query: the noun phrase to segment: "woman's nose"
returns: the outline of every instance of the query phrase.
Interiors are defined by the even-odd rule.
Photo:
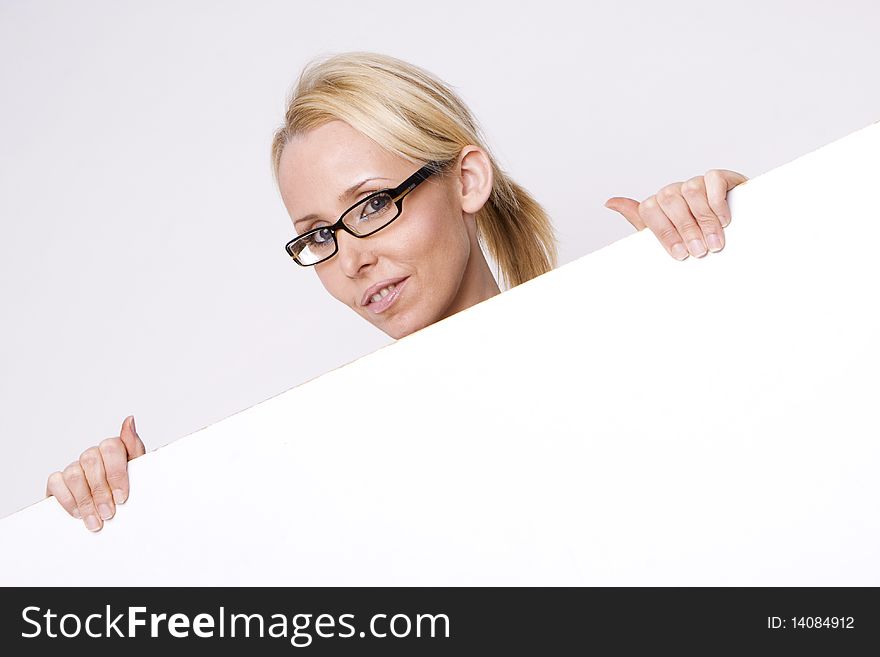
[[[345,274],[350,277],[356,277],[365,268],[376,262],[376,258],[371,245],[365,238],[357,238],[344,231],[337,231],[336,236],[338,247],[337,256]]]

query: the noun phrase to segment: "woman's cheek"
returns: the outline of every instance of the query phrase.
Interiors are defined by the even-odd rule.
[[[344,293],[346,288],[344,284],[344,280],[340,278],[340,273],[333,270],[332,262],[328,262],[323,265],[317,265],[315,268],[320,281],[325,289],[331,296],[349,306],[351,301]]]

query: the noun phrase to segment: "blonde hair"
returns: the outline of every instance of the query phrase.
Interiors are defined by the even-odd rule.
[[[467,144],[477,145],[488,155],[493,171],[493,187],[490,197],[476,216],[477,235],[497,265],[508,287],[516,286],[555,267],[557,258],[555,236],[548,214],[527,191],[508,177],[484,143],[479,126],[462,100],[446,85],[427,71],[390,56],[366,52],[349,52],[311,61],[304,69],[288,101],[283,125],[276,130],[272,144],[272,164],[275,183],[279,183],[279,164],[283,148],[292,137],[333,120],[342,120],[386,149],[414,163],[442,162],[451,164]]]

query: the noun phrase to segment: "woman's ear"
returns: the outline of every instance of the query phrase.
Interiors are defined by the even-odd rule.
[[[460,199],[463,212],[470,214],[476,214],[484,205],[490,197],[493,186],[493,177],[492,166],[488,156],[481,148],[469,144],[463,148],[459,156],[457,170],[460,177]]]

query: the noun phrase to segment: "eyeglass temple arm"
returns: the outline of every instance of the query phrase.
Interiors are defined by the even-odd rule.
[[[423,181],[440,169],[443,163],[437,162],[429,162],[411,176],[398,187],[392,190],[392,195],[393,201],[397,202]]]

